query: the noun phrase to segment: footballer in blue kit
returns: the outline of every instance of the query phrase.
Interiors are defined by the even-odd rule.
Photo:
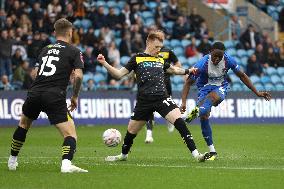
[[[224,44],[221,42],[215,42],[212,46],[210,53],[201,58],[193,67],[198,69],[197,73],[189,75],[184,85],[182,93],[182,103],[180,108],[182,112],[186,112],[186,101],[190,88],[190,86],[196,83],[198,90],[198,95],[197,106],[186,116],[185,121],[189,123],[198,116],[200,119],[202,134],[209,148],[210,152],[210,157],[206,160],[215,160],[217,156],[217,153],[213,144],[212,131],[211,127],[209,123],[209,118],[212,106],[218,106],[226,97],[229,84],[227,78],[227,72],[231,69],[249,89],[255,93],[258,97],[262,97],[266,100],[271,100],[271,95],[267,92],[262,92],[258,91],[253,85],[248,76],[242,71],[237,63],[234,58],[226,53]]]

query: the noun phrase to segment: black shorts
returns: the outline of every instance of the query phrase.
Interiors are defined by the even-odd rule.
[[[65,91],[54,90],[54,91],[43,92],[31,91],[33,92],[28,92],[27,98],[24,103],[22,109],[24,115],[29,118],[33,120],[37,119],[41,111],[45,112],[46,113],[51,124],[55,124],[62,123],[68,121],[71,117],[69,113],[68,113],[66,101],[66,95]]]
[[[140,99],[138,98],[137,102],[132,115],[131,118],[133,120],[138,120],[136,121],[143,120],[148,121],[156,110],[161,116],[165,118],[166,115],[173,110],[178,107],[173,100],[169,97],[163,97],[163,98],[152,100],[154,99]]]

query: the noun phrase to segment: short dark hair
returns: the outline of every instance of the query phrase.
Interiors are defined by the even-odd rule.
[[[211,50],[217,49],[220,50],[225,51],[225,49],[226,49],[224,44],[222,42],[218,41],[216,42],[214,42],[211,48]]]
[[[155,40],[156,39],[162,42],[164,41],[165,37],[165,35],[163,31],[159,30],[154,30],[156,31],[152,31],[148,34],[147,41],[150,40]]]
[[[55,22],[54,27],[56,34],[56,36],[65,36],[69,29],[72,29],[73,27],[72,23],[67,20],[68,19],[62,18],[60,19],[59,19]]]

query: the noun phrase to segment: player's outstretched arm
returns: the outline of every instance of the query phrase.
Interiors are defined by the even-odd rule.
[[[259,97],[263,97],[263,98],[268,101],[272,98],[271,97],[270,93],[269,93],[265,91],[264,92],[258,91],[257,90],[254,86],[249,78],[244,72],[240,71],[236,72],[236,74],[245,85]]]
[[[198,69],[193,67],[189,69],[186,69],[179,67],[171,65],[170,66],[166,71],[168,73],[177,75],[181,75],[192,74],[190,73],[196,74],[197,70]]]
[[[194,83],[194,81],[188,77],[185,82],[183,87],[182,94],[182,103],[180,107],[181,112],[184,113],[186,110],[186,102],[187,98],[191,85],[195,84]]]
[[[98,62],[104,66],[107,70],[113,77],[117,79],[121,79],[121,78],[129,73],[129,71],[124,67],[123,67],[120,69],[118,69],[112,66],[106,62],[105,57],[101,54],[99,54],[97,58]]]

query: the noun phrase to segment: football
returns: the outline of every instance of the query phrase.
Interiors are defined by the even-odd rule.
[[[121,141],[121,133],[116,129],[111,128],[104,131],[102,138],[103,136],[103,140],[106,146],[110,147],[114,147],[118,145]]]

